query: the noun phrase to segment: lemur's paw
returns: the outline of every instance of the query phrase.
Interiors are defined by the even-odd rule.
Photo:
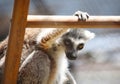
[[[81,20],[85,21],[86,20],[89,18],[89,14],[86,12],[78,11],[73,14],[76,16],[78,16],[78,19]]]

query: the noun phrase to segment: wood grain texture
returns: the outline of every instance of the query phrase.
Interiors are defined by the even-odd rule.
[[[38,27],[37,28],[39,27],[48,28],[52,27],[55,28],[120,28],[120,16],[90,16],[88,20],[84,21],[82,21],[78,20],[78,17],[76,16],[55,16],[51,15],[53,16],[47,15],[48,16],[40,15],[35,16],[37,15],[29,15],[27,19],[27,25],[25,26],[34,28]]]
[[[25,30],[27,18],[29,4],[29,0],[14,0],[15,2],[14,1],[14,6],[12,20],[10,32],[9,37],[7,54],[6,58],[4,71],[3,84],[16,84],[17,79],[18,71],[19,68],[21,55],[23,42]]]

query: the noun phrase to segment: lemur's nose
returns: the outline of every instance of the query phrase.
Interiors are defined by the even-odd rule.
[[[75,60],[77,58],[77,54],[73,52],[67,52],[66,54],[69,60],[70,59],[71,60]]]
[[[72,57],[77,57],[75,53],[72,53]]]

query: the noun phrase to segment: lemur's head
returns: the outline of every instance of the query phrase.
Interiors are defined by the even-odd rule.
[[[90,32],[90,31],[85,30],[81,29],[70,29],[69,31],[62,36],[62,44],[63,44],[65,48],[65,52],[68,59],[73,60],[75,60],[77,57],[78,52],[82,49],[83,49],[84,46],[86,41],[90,40],[90,39],[94,38],[95,34]]]

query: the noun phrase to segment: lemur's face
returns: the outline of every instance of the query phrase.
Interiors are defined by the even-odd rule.
[[[66,38],[63,40],[65,47],[65,51],[67,58],[71,60],[75,60],[78,56],[78,52],[84,48],[84,41],[81,40],[81,41],[74,39],[70,38]]]
[[[92,33],[86,30],[78,29],[70,29],[70,31],[65,34],[64,34],[62,38],[63,38],[63,44],[65,48],[65,52],[68,59],[73,60],[75,60],[78,56],[78,52],[83,49],[86,41],[93,38],[95,35]]]

